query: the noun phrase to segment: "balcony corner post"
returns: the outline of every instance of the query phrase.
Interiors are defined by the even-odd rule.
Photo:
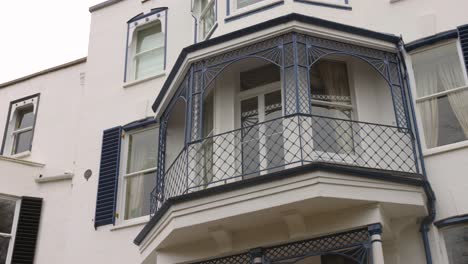
[[[382,242],[382,236],[381,238],[382,230],[382,226],[379,222],[378,224],[369,225],[368,230],[371,240],[370,243],[371,243],[372,261],[373,264],[384,264],[384,260]]]

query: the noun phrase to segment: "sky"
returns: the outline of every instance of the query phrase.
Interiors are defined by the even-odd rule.
[[[38,0],[12,1],[0,0],[0,23],[1,27],[0,44],[0,83],[2,83],[48,68],[87,56],[90,20],[89,7],[105,0]]]

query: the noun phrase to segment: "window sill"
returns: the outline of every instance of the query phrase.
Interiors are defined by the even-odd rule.
[[[31,155],[31,151],[27,150],[29,151],[23,151],[25,152],[18,153],[14,155],[9,156],[14,159],[20,159],[28,157]]]
[[[166,75],[166,72],[164,71],[162,72],[157,74],[141,79],[133,81],[130,81],[123,84],[123,88],[128,88],[139,84],[142,83],[155,79],[162,77]]]
[[[0,154],[0,160],[16,163],[26,165],[33,167],[43,167],[46,165],[41,163],[36,162],[28,161],[20,159],[7,156],[1,156]]]
[[[423,156],[426,157],[437,155],[443,153],[449,152],[461,149],[468,148],[468,140],[467,140],[447,145],[437,147],[429,149],[424,150],[423,152]]]
[[[250,6],[235,10],[225,18],[225,22],[229,22],[252,14],[284,4],[284,0],[265,0],[267,1],[257,3]]]
[[[352,8],[350,4],[346,4],[332,3],[329,2],[324,0],[293,0],[296,2],[307,4],[320,6],[333,8],[347,10],[352,10]]]
[[[143,225],[149,222],[150,218],[149,216],[142,216],[144,217],[135,218],[137,219],[126,220],[121,223],[114,226],[110,228],[110,231],[115,231],[123,229],[125,229],[137,226]]]

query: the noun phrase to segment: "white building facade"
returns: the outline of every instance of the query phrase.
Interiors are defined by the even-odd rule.
[[[169,263],[293,263],[297,264],[400,263],[468,263],[468,205],[466,172],[468,168],[468,20],[464,11],[468,6],[464,1],[409,0],[389,1],[325,0],[110,0],[89,8],[92,16],[87,57],[0,85],[0,133],[2,140],[0,159],[0,263]]]

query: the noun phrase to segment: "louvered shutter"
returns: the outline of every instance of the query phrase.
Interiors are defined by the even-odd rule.
[[[458,28],[459,36],[462,50],[465,66],[467,69],[468,72],[468,25],[464,25],[459,27]]]
[[[96,227],[115,223],[115,217],[117,197],[117,193],[119,169],[120,152],[122,128],[119,126],[104,131],[102,144],[98,186],[96,207],[94,223]]]
[[[34,263],[35,252],[41,214],[42,204],[42,198],[26,197],[22,197],[15,239],[12,257],[12,263],[19,264],[25,264]]]

